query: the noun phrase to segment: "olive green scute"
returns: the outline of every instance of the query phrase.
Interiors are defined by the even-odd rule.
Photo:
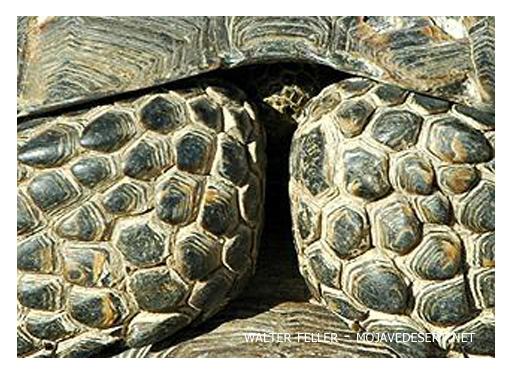
[[[63,276],[68,282],[85,287],[107,287],[112,285],[114,278],[110,268],[110,257],[104,248],[84,247],[72,247],[70,246],[62,250],[63,268]]]
[[[460,212],[458,216],[459,221],[466,227],[475,232],[480,232],[495,231],[495,187],[493,183],[485,181],[471,191],[461,203]]]
[[[229,137],[220,139],[219,150],[221,155],[220,158],[220,162],[218,166],[218,171],[221,176],[239,186],[245,182],[249,171],[249,166],[245,149],[241,143]]]
[[[430,125],[427,146],[432,153],[444,161],[452,163],[479,163],[489,161],[493,156],[493,149],[486,137],[480,132],[471,128],[469,125],[454,117],[446,117],[435,121]]]
[[[103,158],[92,156],[88,156],[83,158],[74,164],[70,169],[74,177],[83,185],[89,188],[93,188],[110,177],[111,176],[111,172],[109,164],[107,160]]]
[[[222,130],[222,126],[223,118],[221,109],[218,105],[207,98],[199,98],[195,100],[190,102],[190,106],[192,110],[193,115],[197,121],[206,126],[214,130],[218,131]]]
[[[420,297],[421,301],[419,305],[419,312],[420,316],[430,323],[437,326],[449,326],[462,324],[470,320],[474,315],[474,313],[466,285],[463,278],[457,278],[451,281],[447,281],[432,285],[425,290]]]
[[[299,201],[296,215],[297,219],[297,227],[300,237],[304,240],[308,239],[314,234],[313,231],[315,226],[314,221],[314,213],[310,207],[304,201]]]
[[[475,299],[477,299],[478,303],[481,308],[495,308],[495,268],[489,268],[478,271],[470,271],[470,281],[472,284],[472,289]]]
[[[484,125],[490,127],[494,128],[495,124],[495,114],[491,112],[487,112],[481,111],[471,107],[455,104],[453,108],[455,112],[475,120],[479,123]]]
[[[118,150],[127,143],[130,138],[135,134],[135,129],[132,118],[126,113],[114,110],[104,113],[89,123],[85,128],[81,136],[80,141],[81,146],[93,150],[108,153]]]
[[[316,246],[306,250],[306,260],[311,274],[322,284],[326,286],[335,288],[339,287],[341,275],[341,263],[327,254],[324,248]]]
[[[191,221],[194,217],[195,208],[194,205],[200,196],[201,187],[200,183],[196,180],[180,173],[175,173],[162,184],[156,198],[156,212],[159,219],[168,224],[175,225],[185,224]]]
[[[252,235],[250,230],[243,226],[239,226],[237,233],[224,244],[223,253],[223,261],[232,271],[243,273],[250,265],[251,261]]]
[[[220,249],[217,243],[211,238],[199,232],[193,232],[183,239],[180,239],[173,249],[173,260],[178,264],[177,268],[181,275],[190,280],[206,279],[209,274],[220,265]]]
[[[462,251],[459,243],[444,237],[433,234],[425,239],[420,248],[417,249],[414,254],[413,267],[414,271],[424,279],[433,280],[440,280],[452,278],[458,273],[462,264]]]
[[[69,296],[67,303],[70,316],[77,321],[87,326],[101,329],[111,327],[121,323],[123,318],[126,314],[126,307],[124,302],[118,294],[109,290],[80,290],[74,287]]]
[[[451,205],[447,197],[440,193],[434,193],[434,194],[419,198],[418,206],[426,223],[443,224],[450,224],[453,220],[453,214]]]
[[[417,246],[422,237],[422,225],[413,210],[408,203],[400,200],[395,201],[391,200],[377,212],[376,222],[382,236],[382,246],[397,253],[402,254],[407,253]]]
[[[326,190],[329,186],[325,174],[326,163],[327,163],[325,152],[326,152],[326,141],[324,135],[320,129],[315,129],[308,133],[301,139],[298,151],[297,156],[300,161],[300,167],[299,172],[305,186],[309,190],[311,194],[315,196]]]
[[[385,157],[371,152],[361,147],[359,147],[345,151],[343,155],[343,160],[345,179],[345,187],[348,192],[358,197],[368,200],[375,200],[382,197],[387,194],[391,187],[388,178],[388,165]]]
[[[435,114],[444,112],[448,111],[450,107],[450,103],[444,100],[437,99],[432,97],[421,95],[416,93],[412,95],[411,102],[421,108],[425,111],[430,114]]]
[[[29,232],[36,228],[40,223],[39,215],[37,212],[30,208],[25,198],[19,195],[17,197],[17,234],[24,234]]]
[[[125,175],[141,180],[149,180],[159,173],[163,165],[161,165],[157,149],[145,141],[140,141],[135,147],[131,149],[126,157],[123,171]]]
[[[406,110],[394,110],[396,109],[386,111],[377,116],[371,128],[371,135],[374,139],[396,151],[400,151],[408,148],[416,144],[423,120],[418,115]]]
[[[359,254],[366,249],[369,241],[369,230],[363,217],[359,212],[347,207],[341,207],[329,216],[327,226],[326,241],[336,254],[341,258],[349,258]]]
[[[158,95],[143,107],[140,113],[141,122],[147,129],[165,134],[176,129],[185,123],[185,112],[182,104],[177,100],[170,101]]]
[[[18,160],[26,165],[43,168],[51,167],[55,167],[67,161],[74,151],[74,143],[70,139],[70,135],[63,129],[58,128],[44,131],[31,139],[26,143],[21,146],[18,150]]]
[[[55,258],[54,255],[54,241],[44,235],[40,235],[38,236],[32,237],[18,244],[17,249],[17,269],[23,271],[41,273],[50,273],[53,271]]]
[[[441,188],[449,193],[456,194],[460,194],[466,192],[476,185],[479,180],[479,174],[477,170],[470,165],[451,165],[441,168],[438,172],[438,182]]]
[[[67,204],[78,197],[79,192],[65,176],[58,171],[50,171],[38,175],[28,184],[28,192],[33,201],[41,210],[46,211],[56,209]]]
[[[473,261],[472,265],[478,267],[495,267],[495,232],[490,232],[483,235],[475,242],[474,255]]]
[[[113,214],[121,214],[129,212],[136,207],[137,201],[139,197],[140,192],[133,184],[129,183],[122,183],[117,185],[106,193],[102,201],[102,204],[106,211]]]
[[[63,295],[63,288],[59,279],[55,277],[49,278],[43,278],[26,274],[18,280],[17,297],[20,304],[28,308],[40,310],[50,310],[48,311],[58,310],[61,306]]]
[[[383,312],[393,314],[403,313],[407,307],[410,296],[410,290],[401,275],[395,270],[391,268],[368,265],[365,265],[368,271],[357,279],[357,283],[354,281],[352,292],[359,301],[366,306],[372,309]]]
[[[77,209],[61,221],[56,228],[56,231],[59,236],[66,239],[81,241],[91,241],[101,236],[103,230],[103,226],[101,220],[97,213],[92,210],[95,209],[84,205]]]
[[[207,187],[203,199],[203,203],[202,212],[200,216],[200,224],[205,230],[218,236],[226,234],[234,228],[238,222],[239,215],[236,203],[236,191],[229,187],[220,189],[212,185]]]
[[[370,102],[363,99],[347,101],[341,104],[334,114],[339,128],[345,137],[353,137],[359,135],[364,129],[375,108]]]
[[[125,227],[121,230],[115,243],[116,247],[120,250],[127,260],[135,266],[146,267],[155,265],[162,261],[165,251],[165,246],[163,237],[156,232],[146,223],[137,223]]]
[[[408,154],[397,161],[396,169],[397,181],[400,188],[411,194],[426,195],[430,194],[434,187],[434,183],[435,179],[434,175],[434,171],[429,161],[417,154]]]
[[[208,170],[209,168],[208,162],[213,149],[212,139],[210,138],[194,132],[190,132],[186,134],[176,142],[176,161],[177,167],[181,170],[193,173],[200,173],[204,170]]]
[[[72,324],[71,323],[64,314],[36,314],[32,313],[27,316],[26,323],[27,332],[40,339],[51,340],[53,341],[61,339],[73,334],[78,330],[78,327]]]
[[[186,296],[188,291],[188,287],[175,271],[167,268],[155,268],[153,269],[136,271],[131,278],[130,276],[129,286],[140,308],[147,311],[160,313],[161,312],[170,312],[176,309]]]

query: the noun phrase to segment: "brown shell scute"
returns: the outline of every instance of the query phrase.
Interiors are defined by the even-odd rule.
[[[50,355],[65,356],[86,356],[98,353],[109,345],[121,341],[135,347],[153,343],[174,333],[199,317],[203,319],[217,311],[241,290],[239,280],[253,273],[262,220],[263,172],[264,159],[250,153],[261,142],[262,130],[243,94],[237,88],[222,84],[222,98],[213,86],[201,85],[190,94],[179,91],[147,95],[131,101],[98,107],[72,115],[45,119],[41,125],[21,132],[20,165],[31,172],[18,183],[18,304],[21,316],[19,320],[18,351],[20,355],[48,355],[38,344],[43,339],[54,347]],[[229,119],[228,127],[219,108],[245,114]]]
[[[351,90],[351,79],[326,88],[306,106],[294,137],[291,153],[290,194],[295,239],[301,272],[313,289],[313,295],[341,317],[353,321],[374,331],[410,331],[443,332],[480,331],[484,337],[471,343],[461,344],[449,339],[423,346],[391,343],[397,348],[413,351],[415,356],[443,356],[452,351],[482,355],[493,354],[494,349],[486,346],[494,344],[495,273],[494,266],[495,192],[494,167],[494,124],[489,125],[490,118],[461,109],[441,100],[405,92],[374,83],[371,89]],[[317,179],[330,178],[329,193],[311,194],[306,174],[300,172],[304,137],[319,132],[323,134],[322,172]],[[370,116],[360,110],[359,115],[365,124],[355,135],[340,125],[338,110],[355,102],[369,103],[374,109]],[[330,103],[319,117],[318,108],[328,97]],[[334,281],[337,268],[341,270],[341,282],[338,287]]]

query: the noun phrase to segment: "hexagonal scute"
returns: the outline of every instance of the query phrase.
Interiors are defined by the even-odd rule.
[[[64,292],[62,283],[59,277],[28,274],[25,274],[18,279],[17,296],[18,301],[22,306],[33,309],[53,311],[61,308],[64,296]]]
[[[309,191],[314,197],[329,188],[329,184],[326,171],[327,167],[326,146],[326,140],[324,134],[318,127],[308,133],[297,138],[295,138],[296,148],[292,144],[292,160],[297,160],[292,165],[292,173],[295,174],[294,169],[296,170],[297,176],[300,181]]]
[[[381,152],[373,149],[365,148],[358,146],[358,147],[346,150],[343,154],[344,185],[347,192],[355,196],[368,200],[375,200],[382,197],[387,194],[391,187],[388,180],[388,164],[387,157]]]
[[[31,180],[28,186],[28,193],[36,205],[45,212],[55,210],[64,206],[70,203],[79,197],[79,191],[66,177],[61,171],[50,171],[48,172],[39,174]]]
[[[122,226],[114,235],[116,248],[119,249],[127,261],[136,266],[141,267],[147,267],[155,265],[163,261],[166,254],[166,248],[163,236],[155,231],[145,222],[134,222]]]
[[[137,271],[130,277],[129,284],[130,289],[134,296],[140,308],[149,312],[162,313],[168,313],[176,310],[188,293],[188,286],[175,271],[166,267],[160,267],[151,269]]]
[[[456,214],[458,221],[467,228],[475,232],[486,232],[495,230],[495,184],[488,181],[483,181],[461,200],[456,206],[457,207]]]
[[[412,208],[406,200],[400,196],[393,196],[379,203],[378,206],[372,207],[373,216],[372,224],[373,232],[378,246],[388,249],[401,255],[408,253],[418,245],[422,237],[422,225]]]
[[[76,146],[76,131],[63,127],[54,127],[38,134],[29,140],[18,149],[17,159],[24,164],[31,166],[42,168],[55,167],[63,164],[73,156]]]
[[[172,251],[172,263],[174,268],[185,278],[192,280],[206,279],[209,274],[220,265],[221,249],[220,243],[211,235],[195,230],[191,231],[187,230],[179,233]]]
[[[201,206],[199,222],[202,227],[209,232],[219,236],[223,235],[231,231],[238,223],[239,219],[239,215],[237,203],[237,192],[235,188],[231,187],[219,180],[211,182],[206,188]]]
[[[353,297],[368,308],[378,311],[391,314],[400,314],[405,312],[408,306],[411,295],[410,289],[405,277],[396,267],[393,262],[385,257],[377,255],[372,251],[367,253],[360,258],[350,263],[345,267],[344,272],[343,289],[348,290]]]
[[[350,138],[359,135],[364,129],[375,109],[374,105],[369,101],[365,99],[350,99],[352,100],[343,101],[338,107],[333,114],[333,117],[338,128],[344,136]]]
[[[200,123],[207,127],[212,129],[218,132],[222,131],[223,121],[222,111],[218,104],[214,102],[207,97],[200,97],[190,101],[189,105],[191,109],[192,116],[195,121]]]
[[[116,109],[109,109],[108,111],[101,114],[90,122],[83,130],[80,140],[80,146],[97,151],[107,153],[113,152],[121,148],[135,135],[136,131],[134,120],[132,116],[126,112]]]
[[[128,151],[124,158],[124,174],[133,178],[147,181],[157,176],[166,168],[172,166],[172,155],[168,144],[164,140],[151,138],[148,137],[140,140],[132,147]]]
[[[450,202],[446,196],[439,192],[435,192],[433,195],[421,196],[416,199],[416,210],[421,220],[426,223],[443,224],[450,224],[454,220],[452,208]]]
[[[213,169],[219,175],[235,184],[235,185],[240,186],[244,184],[249,173],[249,165],[247,155],[247,149],[243,144],[231,137],[223,134],[220,134],[218,140],[218,151],[221,154],[216,158]]]
[[[438,178],[437,178],[440,188],[447,193],[454,194],[460,194],[468,191],[478,183],[479,179],[479,174],[476,168],[475,168],[470,165],[448,165],[450,166],[440,167],[436,170]]]
[[[149,206],[147,186],[143,184],[130,181],[126,182],[118,183],[104,193],[102,200],[102,204],[107,213],[119,215],[132,214],[145,211]]]
[[[495,128],[495,113],[481,111],[471,107],[455,104],[453,107],[453,111],[456,113],[464,116],[478,122],[479,125],[484,127],[491,128]]]
[[[365,211],[361,208],[350,205],[343,201],[330,205],[332,207],[325,211],[322,219],[324,227],[322,233],[324,240],[338,257],[344,259],[352,258],[359,255],[369,249],[371,244],[370,235],[370,230]]]
[[[100,239],[103,235],[106,229],[105,217],[94,203],[86,203],[64,217],[56,226],[56,233],[61,237],[69,240],[86,241],[95,241]]]
[[[421,128],[422,123],[423,121],[421,117],[414,113],[406,110],[402,110],[390,109],[376,114],[376,118],[371,127],[371,136],[377,141],[396,151],[406,150],[416,144]]]
[[[185,109],[182,100],[175,95],[169,94],[165,96],[156,96],[144,105],[140,111],[140,118],[143,125],[148,129],[157,132],[165,134],[177,129],[186,124],[186,118]]]
[[[391,179],[393,184],[397,190],[412,194],[423,195],[427,195],[431,193],[434,187],[435,179],[434,171],[430,162],[418,153],[404,153],[406,154],[401,154],[395,159],[393,159],[391,170]]]
[[[463,254],[462,243],[456,234],[450,230],[443,230],[427,233],[422,242],[414,252],[411,259],[410,266],[415,273],[424,279],[431,280],[440,280],[449,279],[455,276],[460,270],[463,264]]]
[[[433,325],[443,327],[463,324],[472,318],[474,315],[470,299],[464,279],[462,275],[452,279],[441,282],[433,282],[429,285],[418,288],[416,296],[416,309],[419,316],[425,321]]]
[[[75,320],[89,327],[104,329],[118,325],[122,323],[129,313],[129,310],[125,300],[115,291],[104,289],[89,289],[77,287],[73,287],[70,292],[67,302],[67,309],[70,316]]]
[[[91,156],[86,156],[81,159],[72,165],[71,172],[78,182],[84,186],[89,188],[93,188],[112,177],[114,173],[109,159],[105,157]]]
[[[185,129],[187,130],[180,134],[175,139],[175,158],[178,169],[192,173],[199,174],[208,174],[211,168],[211,163],[214,156],[215,142],[215,138],[210,134],[204,131]]]
[[[168,175],[170,176],[157,185],[155,202],[156,208],[156,212],[159,219],[166,223],[173,225],[184,225],[189,223],[196,218],[198,207],[198,201],[200,201],[202,192],[202,181],[187,174],[178,171],[174,171]]]
[[[304,261],[308,269],[307,273],[314,281],[326,286],[334,288],[340,288],[342,264],[340,260],[334,256],[330,254],[327,248],[319,242],[315,242],[304,250]]]
[[[478,163],[488,161],[493,157],[493,148],[483,133],[472,128],[468,125],[455,117],[447,116],[447,117],[439,119],[430,124],[427,140],[427,146],[430,151],[441,160],[452,163]]]
[[[119,259],[113,258],[113,252],[104,245],[78,245],[76,244],[67,246],[61,250],[63,263],[62,268],[63,276],[66,281],[79,286],[88,287],[111,287],[117,280],[123,276],[123,272],[119,267]]]
[[[55,242],[46,234],[41,234],[36,236],[32,236],[19,243],[17,247],[17,269],[23,271],[41,273],[52,273],[55,263]]]

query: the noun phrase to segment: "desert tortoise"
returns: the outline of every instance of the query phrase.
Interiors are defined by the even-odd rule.
[[[257,89],[285,118],[298,123],[290,158],[290,194],[295,242],[301,270],[314,296],[361,331],[444,332],[474,332],[480,337],[468,345],[446,339],[434,344],[405,345],[411,356],[435,356],[458,352],[467,355],[494,355],[494,19],[484,17],[53,17],[19,17],[18,30],[18,356],[92,356],[117,341],[133,347],[148,345],[211,316],[240,292],[254,270],[262,221],[265,179],[264,127],[268,126],[259,101],[248,84],[197,78],[168,88],[154,86],[218,69],[280,61],[316,63],[366,78],[349,78],[330,86],[308,102],[307,81],[286,82],[277,96]]]

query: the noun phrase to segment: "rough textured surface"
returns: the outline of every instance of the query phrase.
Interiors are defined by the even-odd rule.
[[[143,346],[165,338],[194,321],[201,321],[214,314],[239,293],[254,269],[262,221],[264,146],[260,126],[243,93],[228,85],[205,84],[186,91],[165,91],[77,113],[47,118],[33,126],[28,123],[18,134],[18,356],[90,356],[115,343],[123,342],[129,346]]]
[[[346,320],[355,322],[366,331],[422,331],[447,333],[483,329],[479,340],[462,344],[450,338],[441,340],[438,347],[409,345],[416,348],[416,356],[429,356],[454,351],[467,355],[494,355],[494,214],[495,210],[494,137],[494,124],[446,102],[427,98],[411,93],[398,100],[392,93],[390,100],[382,86],[360,78],[352,78],[330,86],[308,103],[300,118],[292,143],[290,195],[295,239],[301,272],[314,295],[328,307]],[[349,115],[338,116],[341,110],[345,113],[346,103],[356,100],[376,108],[372,115],[353,115],[357,119],[364,119],[356,136],[342,130],[355,122]]]
[[[345,17],[324,17],[18,17],[17,51],[18,115],[21,116],[168,82],[224,67],[229,67],[266,61],[299,60],[327,65],[342,71],[364,76],[434,96],[441,97],[484,110],[494,111],[494,17]]]

